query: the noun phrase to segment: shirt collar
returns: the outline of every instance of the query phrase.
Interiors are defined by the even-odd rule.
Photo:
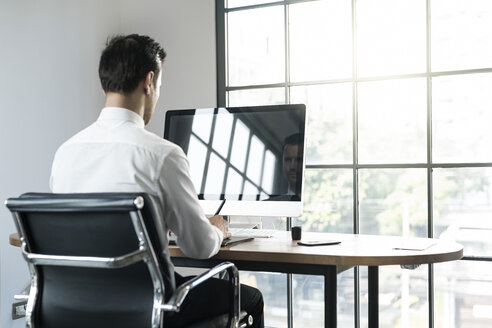
[[[136,113],[130,110],[124,108],[118,107],[104,107],[101,112],[98,118],[98,121],[112,120],[113,121],[129,121],[135,123],[139,127],[144,128],[145,125],[142,117]]]

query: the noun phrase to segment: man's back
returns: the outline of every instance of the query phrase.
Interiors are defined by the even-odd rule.
[[[185,155],[179,147],[145,130],[142,118],[135,113],[123,108],[104,108],[97,121],[71,138],[59,148],[54,159],[50,184],[52,191],[61,193],[96,192],[146,192],[159,204],[157,209],[159,217],[164,218],[157,223],[163,245],[167,245],[169,228],[182,239],[180,245],[189,256],[201,258],[209,257],[217,252],[221,239],[221,231],[211,226],[207,220],[197,200],[194,188],[188,174],[188,165]]]
[[[143,129],[143,122],[137,114],[121,108],[105,108],[97,121],[74,136],[61,146],[57,152],[53,166],[53,174],[50,183],[54,192],[95,192],[142,191],[158,197],[159,193],[157,182],[160,166],[171,153],[179,151],[175,145],[166,141]]]

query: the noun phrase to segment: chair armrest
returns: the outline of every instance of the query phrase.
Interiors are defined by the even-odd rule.
[[[133,252],[116,257],[102,257],[80,256],[69,256],[51,255],[31,253],[26,250],[27,244],[23,241],[21,248],[23,255],[27,262],[39,265],[53,265],[58,266],[81,267],[86,267],[108,269],[112,269],[125,267],[145,259],[148,258],[147,248],[141,246],[140,249]]]
[[[193,289],[209,279],[222,272],[227,271],[229,275],[229,280],[231,287],[229,296],[231,307],[229,310],[229,319],[230,327],[237,327],[239,320],[240,307],[239,296],[240,291],[239,284],[239,272],[233,263],[229,262],[224,262],[199,275],[179,286],[175,291],[167,303],[160,305],[160,309],[164,311],[169,311],[178,312],[188,293]]]

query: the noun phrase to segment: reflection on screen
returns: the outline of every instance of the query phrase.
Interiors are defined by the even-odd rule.
[[[179,145],[186,152],[190,165],[190,174],[200,199],[257,200],[301,200],[304,149],[305,105],[282,105],[280,106],[268,106],[233,108],[224,108],[168,111],[166,117],[165,138]]]

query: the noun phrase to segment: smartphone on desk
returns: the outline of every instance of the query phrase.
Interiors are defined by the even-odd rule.
[[[330,245],[334,245],[342,243],[340,242],[342,241],[334,240],[318,240],[316,241],[298,241],[297,244],[303,246],[315,246]]]

